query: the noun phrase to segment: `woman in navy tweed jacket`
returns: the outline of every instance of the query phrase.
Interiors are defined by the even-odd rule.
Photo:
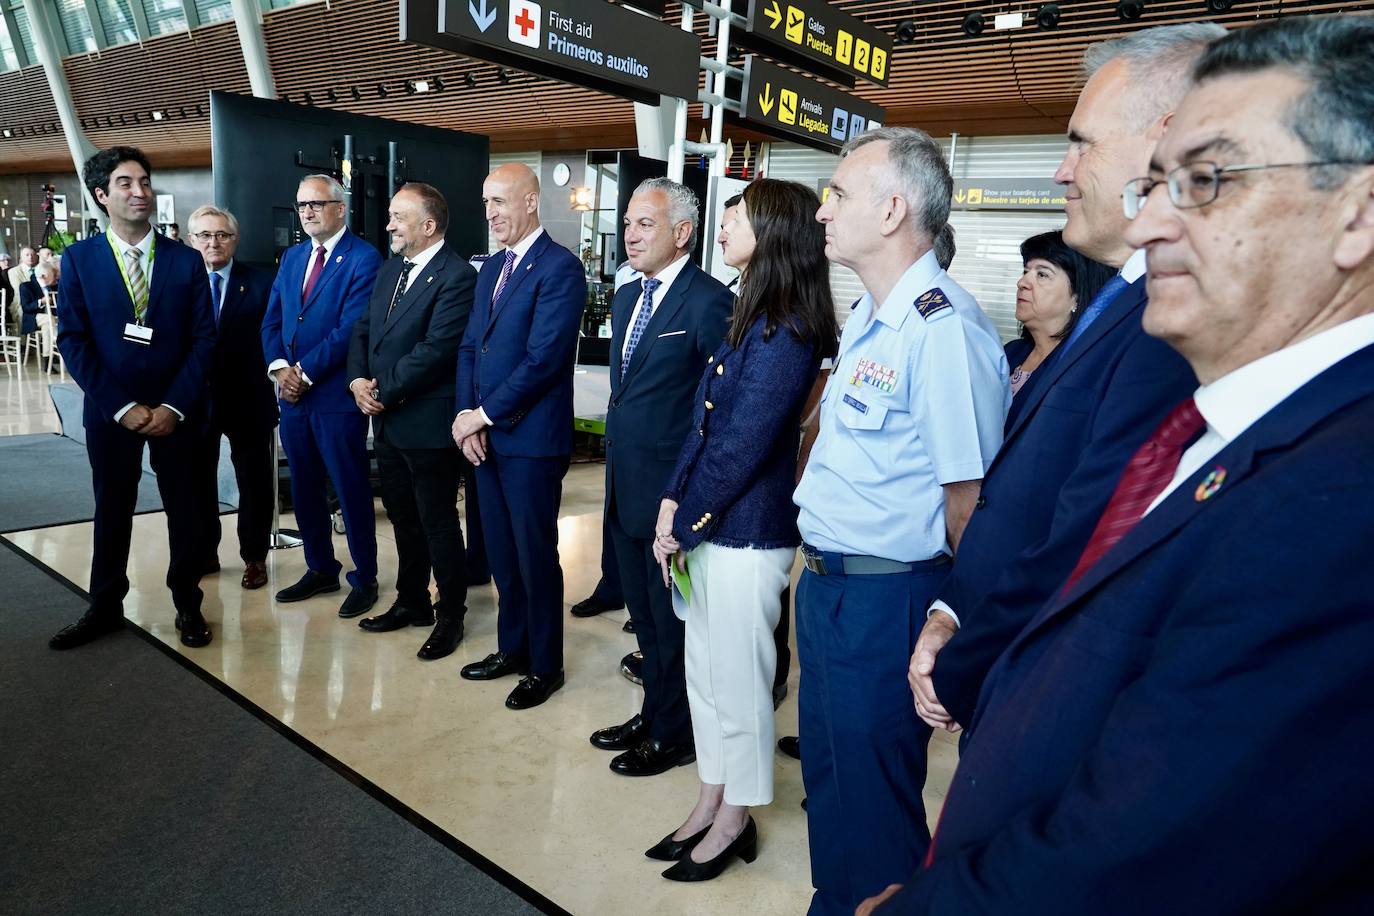
[[[799,542],[793,498],[801,412],[823,357],[833,356],[838,337],[822,226],[813,219],[820,203],[812,190],[793,182],[762,179],[751,183],[722,235],[726,262],[741,270],[740,292],[725,342],[709,360],[697,393],[692,426],[664,496],[656,531],[655,551],[669,585],[669,563],[674,561],[690,575],[690,594],[675,596],[675,610],[685,608],[687,686],[701,784],[698,802],[685,822],[646,854],[653,858],[677,860],[663,875],[676,881],[714,879],[736,855],[748,863],[756,856],[757,832],[748,807],[772,802],[773,732],[772,687],[777,656],[772,636]]]

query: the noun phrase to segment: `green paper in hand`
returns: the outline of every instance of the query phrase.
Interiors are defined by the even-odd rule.
[[[691,592],[691,583],[689,570],[685,569],[687,565],[687,558],[684,554],[682,558],[683,571],[679,569],[677,558],[673,558],[670,562],[673,580],[676,587],[686,601],[690,602]]]

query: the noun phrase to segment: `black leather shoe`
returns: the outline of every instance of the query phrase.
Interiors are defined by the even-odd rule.
[[[439,617],[433,631],[417,653],[417,657],[423,660],[436,660],[452,654],[464,637],[464,622],[462,618]]]
[[[755,821],[750,817],[741,834],[714,858],[705,862],[697,862],[692,859],[690,854],[683,856],[671,867],[662,873],[663,877],[673,881],[686,882],[697,882],[711,880],[719,876],[736,856],[746,863],[751,863],[757,858],[757,831]]]
[[[330,576],[308,569],[298,582],[277,592],[274,598],[279,602],[287,603],[304,600],[319,594],[340,591],[340,585],[337,576]]]
[[[620,775],[635,777],[659,775],[673,768],[694,762],[696,757],[693,745],[689,743],[678,744],[646,739],[636,747],[617,756],[610,762],[610,769]]]
[[[636,651],[628,654],[622,658],[620,665],[620,673],[629,681],[638,685],[643,685],[642,671],[643,667],[643,657],[641,652]]]
[[[366,613],[377,603],[379,595],[378,584],[374,582],[367,585],[354,587],[339,609],[338,616],[345,619],[356,617]]]
[[[636,714],[625,723],[597,730],[590,736],[590,743],[600,749],[610,751],[626,751],[636,747],[648,737],[648,727],[640,714]]]
[[[561,671],[551,676],[526,675],[517,685],[507,697],[505,704],[509,709],[520,710],[532,708],[542,704],[565,683],[564,673]]]
[[[662,861],[677,861],[692,850],[706,835],[710,829],[710,824],[699,832],[682,840],[675,840],[673,833],[668,834],[656,845],[645,851],[644,855],[651,859]]]
[[[375,617],[365,618],[358,623],[360,629],[370,632],[389,632],[409,626],[433,626],[435,622],[434,612],[432,608],[415,609],[406,607],[396,602],[387,611]]]
[[[627,619],[622,627],[622,632],[633,634],[637,631],[636,630],[633,620]]]
[[[777,741],[777,747],[780,752],[789,757],[799,760],[801,759],[799,741],[799,737],[795,736],[784,736]]]
[[[528,660],[515,658],[498,651],[490,654],[484,660],[463,666],[460,672],[462,678],[472,680],[492,680],[512,674],[528,674]]]
[[[65,650],[78,647],[106,635],[123,629],[125,620],[121,614],[101,613],[88,609],[79,620],[62,629],[49,640],[49,647],[55,650]]]
[[[614,604],[603,602],[594,595],[573,605],[570,612],[576,618],[588,618],[608,611],[624,609],[624,601]]]
[[[191,615],[177,615],[175,623],[176,627],[180,632],[180,642],[187,647],[196,648],[208,645],[212,640],[212,633],[202,614],[198,611]]]

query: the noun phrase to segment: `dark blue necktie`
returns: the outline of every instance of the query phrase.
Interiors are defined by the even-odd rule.
[[[1115,298],[1131,284],[1118,273],[1106,283],[1083,311],[1071,335],[1059,349],[1068,350]]]
[[[217,272],[211,272],[210,277],[215,323],[218,328],[220,317],[222,296],[221,298],[222,280],[221,275]]]
[[[634,351],[644,331],[652,316],[653,308],[652,296],[654,292],[662,282],[657,279],[644,279],[642,283],[643,289],[643,296],[639,311],[627,337],[623,350],[621,369],[622,379]]]

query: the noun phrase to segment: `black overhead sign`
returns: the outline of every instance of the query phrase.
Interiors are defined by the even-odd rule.
[[[741,117],[767,133],[827,151],[838,150],[848,139],[881,125],[885,115],[884,109],[844,92],[785,69],[751,54],[746,59],[741,103]]]
[[[696,99],[698,88],[700,38],[661,21],[600,0],[401,0],[401,39],[443,49],[643,102],[657,104],[660,95]]]
[[[853,85],[856,77],[886,86],[888,82],[888,66],[893,48],[893,40],[890,35],[849,14],[836,9],[824,0],[750,0],[746,26],[740,39],[761,52],[846,85]]]

